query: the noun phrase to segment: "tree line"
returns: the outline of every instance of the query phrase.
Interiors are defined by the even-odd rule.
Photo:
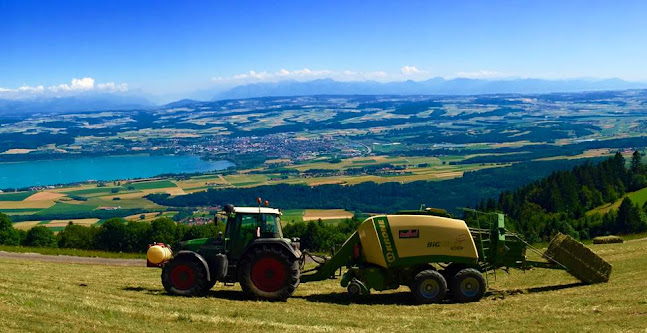
[[[491,198],[480,202],[476,209],[487,211],[499,211],[505,213],[512,228],[523,235],[528,241],[535,242],[547,240],[558,231],[582,239],[586,239],[601,235],[639,233],[647,230],[647,205],[640,207],[632,202],[629,197],[625,197],[617,211],[613,210],[605,214],[587,212],[606,203],[612,203],[624,197],[626,193],[647,187],[647,168],[642,161],[642,156],[639,151],[635,151],[628,166],[625,159],[620,153],[597,164],[587,163],[575,167],[571,170],[555,172],[543,179],[531,183],[512,191],[503,191],[497,199]]]
[[[12,222],[7,215],[0,213],[0,244],[7,245],[17,245],[43,247],[51,247],[70,248],[88,250],[99,250],[117,252],[146,252],[149,243],[162,242],[167,244],[174,245],[183,240],[210,237],[217,237],[219,232],[224,231],[224,225],[212,223],[203,225],[191,226],[176,223],[168,217],[161,217],[150,222],[131,221],[127,222],[120,218],[113,218],[106,221],[101,226],[84,226],[75,224],[71,222],[61,231],[56,236],[51,229],[44,226],[35,226],[26,231],[13,228]]]
[[[26,231],[13,228],[12,222],[7,215],[0,213],[0,245],[16,245],[40,247],[69,248],[87,250],[98,250],[116,252],[146,252],[149,243],[161,242],[174,246],[180,241],[199,238],[217,237],[219,232],[224,232],[224,224],[209,223],[204,225],[190,226],[179,224],[166,217],[157,218],[151,222],[131,221],[127,222],[120,218],[113,218],[106,221],[100,226],[83,226],[71,222],[61,231],[55,235],[52,229],[42,226],[35,226]],[[302,248],[319,252],[326,252],[336,245],[342,244],[357,228],[361,222],[356,216],[336,224],[328,224],[321,221],[288,223],[283,229],[284,237],[290,238],[297,237],[301,238]]]
[[[343,244],[352,233],[355,232],[363,220],[356,216],[334,224],[329,224],[324,222],[320,219],[316,221],[308,222],[303,222],[289,223],[283,227],[283,231],[284,237],[290,238],[299,237],[302,249],[319,252],[326,252],[336,246]]]

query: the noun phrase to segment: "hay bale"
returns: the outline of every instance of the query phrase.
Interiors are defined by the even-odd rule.
[[[581,243],[569,236],[560,233],[552,239],[547,250],[544,254],[544,257],[549,260],[553,260],[566,267],[569,273],[583,282],[591,284],[594,283],[608,282],[611,272],[612,266]]]
[[[595,237],[593,240],[593,244],[602,244],[619,243],[623,243],[624,241],[622,237],[616,236],[611,235],[609,236],[603,236]]]

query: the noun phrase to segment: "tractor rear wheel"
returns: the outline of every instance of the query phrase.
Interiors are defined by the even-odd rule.
[[[417,301],[422,304],[435,303],[442,301],[446,295],[447,289],[447,283],[444,277],[438,272],[434,270],[424,270],[416,275],[410,287],[413,294]]]
[[[169,294],[181,296],[200,296],[205,294],[208,289],[209,281],[207,281],[206,273],[203,267],[194,260],[180,257],[172,260],[163,267],[162,274],[162,283],[165,289]]]
[[[477,270],[472,268],[469,268],[458,271],[451,280],[451,285],[450,290],[455,301],[463,303],[470,302],[476,302],[482,298],[486,290],[486,282],[482,274]]]
[[[299,283],[300,276],[300,272],[298,260],[292,258],[282,250],[269,246],[261,246],[252,250],[241,262],[239,280],[242,289],[250,298],[274,301],[284,300],[291,296]]]

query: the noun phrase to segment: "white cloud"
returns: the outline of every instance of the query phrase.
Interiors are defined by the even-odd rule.
[[[341,81],[364,80],[376,80],[383,79],[388,77],[387,73],[383,71],[365,72],[360,72],[348,70],[340,71],[335,71],[324,69],[317,70],[308,68],[293,70],[283,68],[276,72],[261,71],[259,72],[252,70],[245,73],[236,74],[228,77],[213,77],[212,81],[223,83],[238,84],[256,82],[274,82],[284,80],[309,80],[325,78],[329,78]]]
[[[455,77],[466,78],[481,79],[494,78],[498,78],[505,77],[506,75],[502,73],[494,71],[486,70],[478,70],[480,71],[466,72],[457,72]]]
[[[106,83],[101,83],[97,84],[96,88],[101,91],[118,92],[124,92],[128,90],[128,86],[126,83],[116,84],[113,82],[110,82]]]
[[[401,73],[404,75],[418,74],[421,72],[416,66],[412,66],[406,65],[401,68]]]
[[[20,92],[34,92],[36,93],[45,91],[44,90],[44,86],[37,86],[33,87],[25,85],[22,86],[14,90]],[[10,88],[8,91],[12,91]]]
[[[7,88],[0,88],[0,97],[13,98],[17,98],[28,97],[34,95],[48,95],[53,96],[72,95],[76,93],[87,92],[104,92],[109,93],[120,92],[124,92],[128,90],[127,84],[110,82],[104,83],[99,83],[95,84],[95,80],[90,77],[85,77],[83,78],[73,78],[70,83],[65,83],[47,87],[42,85],[34,86],[23,85],[15,89]]]

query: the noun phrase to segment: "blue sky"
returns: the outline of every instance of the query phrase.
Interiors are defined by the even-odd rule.
[[[116,91],[129,89],[159,94],[189,91],[251,82],[330,77],[341,80],[371,79],[385,81],[412,79],[419,80],[437,76],[497,78],[521,77],[562,78],[580,77],[601,78],[615,77],[637,81],[647,81],[647,1],[306,1],[147,1],[0,1],[0,91],[15,91],[21,87],[52,89],[57,91],[93,89]]]

